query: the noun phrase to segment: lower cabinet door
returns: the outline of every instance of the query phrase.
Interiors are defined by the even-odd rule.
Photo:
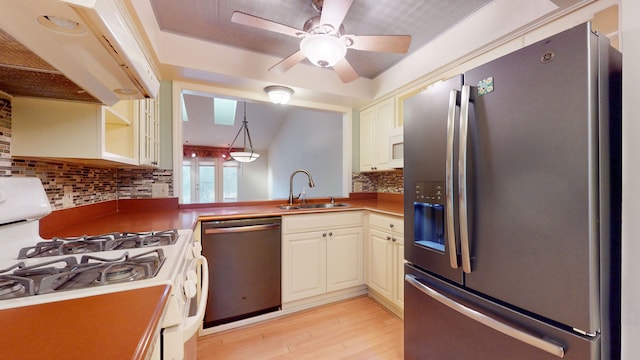
[[[364,284],[364,256],[363,251],[364,247],[363,232],[362,228],[349,229],[329,230],[327,234],[327,292],[334,291]]]
[[[384,297],[391,301],[393,297],[393,244],[390,234],[380,231],[374,229],[370,229],[369,236],[369,269],[368,286]]]
[[[283,256],[282,260],[283,268],[283,281],[282,285],[283,295],[283,302],[287,302],[321,294],[326,293],[326,232],[319,231],[317,232],[311,232],[287,235],[283,236]]]

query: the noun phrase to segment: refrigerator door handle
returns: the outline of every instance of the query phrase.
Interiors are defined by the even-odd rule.
[[[458,90],[452,89],[450,93],[447,124],[446,162],[445,185],[445,210],[446,208],[445,218],[447,237],[447,246],[449,250],[450,264],[452,268],[459,268],[457,256],[457,251],[454,222],[455,214],[453,195],[454,183],[453,171],[454,167],[454,147],[455,125],[456,102],[458,94]]]
[[[465,316],[493,329],[513,338],[535,347],[541,350],[563,359],[565,353],[565,347],[546,340],[488,316],[461,304],[434,290],[421,283],[414,275],[408,274],[404,276],[407,282],[426,295]]]
[[[461,93],[460,118],[459,150],[458,157],[458,179],[459,219],[460,237],[462,261],[462,268],[465,273],[471,273],[470,247],[469,242],[467,188],[467,174],[466,170],[467,162],[467,146],[468,130],[469,114],[470,92],[471,88],[470,85],[463,85]]]

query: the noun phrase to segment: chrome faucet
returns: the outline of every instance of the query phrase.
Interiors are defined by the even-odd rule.
[[[296,174],[301,172],[306,174],[308,178],[309,182],[308,183],[309,187],[315,187],[315,184],[310,173],[306,170],[302,169],[298,169],[293,172],[290,177],[290,183],[288,204],[292,206],[294,201],[293,190],[293,179]]]

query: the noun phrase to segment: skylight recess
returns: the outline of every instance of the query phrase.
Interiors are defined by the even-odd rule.
[[[225,125],[230,126],[234,125],[236,113],[237,104],[236,100],[225,99],[221,98],[214,98],[214,124],[219,125]]]

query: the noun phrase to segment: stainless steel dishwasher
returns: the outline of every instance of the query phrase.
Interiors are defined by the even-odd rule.
[[[210,327],[278,310],[281,306],[281,218],[277,217],[215,221],[206,221],[202,223],[202,253],[208,259],[210,284],[204,320],[204,328]]]

